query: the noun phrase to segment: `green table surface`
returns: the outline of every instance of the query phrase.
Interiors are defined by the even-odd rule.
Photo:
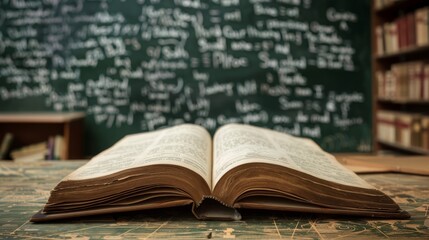
[[[155,239],[216,239],[227,238],[250,239],[387,239],[429,239],[429,177],[403,174],[375,174],[361,175],[364,179],[393,198],[402,208],[411,214],[411,219],[405,220],[394,220],[341,217],[337,216],[268,211],[240,210],[243,216],[242,221],[202,221],[196,220],[187,207],[163,209],[97,216],[83,218],[46,224],[36,224],[29,222],[29,218],[35,213],[42,208],[48,197],[51,189],[66,175],[86,162],[84,161],[55,161],[26,164],[19,164],[0,160],[0,239]]]

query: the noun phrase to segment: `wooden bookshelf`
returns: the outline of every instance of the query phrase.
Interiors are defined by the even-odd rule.
[[[40,142],[45,141],[51,136],[59,135],[63,136],[64,142],[64,155],[65,159],[83,159],[83,141],[84,113],[76,112],[70,113],[0,113],[0,140],[8,132],[13,134],[13,147],[20,147]]]
[[[397,0],[379,9],[375,9],[375,13],[380,16],[389,16],[393,15],[393,16],[419,8],[426,6],[427,6],[427,0]]]
[[[386,23],[396,24],[397,34],[398,38],[403,34],[409,34],[410,30],[408,29],[410,25],[400,27],[400,24],[405,24],[401,18],[416,13],[416,11],[425,7],[429,6],[429,1],[425,0],[400,0],[396,1],[377,9],[375,0],[373,0],[372,9],[372,43],[373,51],[372,62],[373,76],[374,102],[374,134],[376,142],[375,149],[379,150],[388,149],[394,149],[403,152],[420,155],[429,155],[429,148],[418,146],[404,146],[396,142],[382,141],[376,133],[380,133],[378,128],[377,115],[379,112],[386,111],[392,112],[399,116],[405,114],[424,116],[429,116],[429,99],[415,99],[415,97],[383,97],[378,94],[384,92],[379,89],[379,73],[385,73],[389,71],[395,74],[399,72],[390,71],[395,64],[399,68],[401,64],[408,64],[414,62],[421,62],[424,64],[429,64],[429,44],[421,45],[417,45],[417,32],[414,41],[416,42],[410,44],[410,38],[407,39],[405,45],[403,39],[397,40],[398,50],[392,47],[388,52],[386,49],[388,44],[386,41],[388,35],[384,35],[382,42],[385,49],[380,55],[380,28],[385,34],[386,28]],[[405,93],[411,95],[408,90],[403,91],[399,90],[403,85],[396,83],[396,91],[402,91],[401,96]],[[405,80],[410,83],[416,79],[411,80]],[[405,30],[405,32],[399,32],[400,29]],[[399,76],[404,79],[404,74]],[[402,126],[395,125],[398,129]],[[396,138],[403,136],[395,135]],[[415,96],[415,90],[412,96]],[[412,88],[408,85],[407,88]]]
[[[429,100],[418,100],[400,99],[390,99],[380,98],[377,100],[381,103],[397,104],[404,105],[427,105],[428,108],[429,106]]]
[[[393,149],[398,150],[409,153],[417,154],[422,155],[429,155],[429,150],[417,147],[409,146],[404,146],[400,144],[396,143],[387,142],[385,141],[379,140],[379,143],[385,147]]]
[[[375,56],[377,62],[378,61],[390,61],[397,62],[402,60],[402,59],[406,60],[410,60],[410,61],[415,59],[417,60],[429,55],[429,45],[424,45],[426,46],[415,46],[404,49],[397,52],[384,54],[379,56]]]

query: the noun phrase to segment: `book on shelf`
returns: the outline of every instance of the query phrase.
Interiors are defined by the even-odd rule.
[[[422,116],[419,114],[414,114],[410,116],[412,116],[411,125],[410,144],[411,146],[420,147],[422,148],[422,137],[423,139],[422,130]]]
[[[404,147],[412,147],[419,148],[423,150],[429,150],[429,144],[428,146],[429,138],[429,116],[419,114],[415,114],[400,112],[382,110],[377,112],[377,132],[378,140],[388,143],[397,144]]]
[[[385,74],[381,71],[377,71],[375,72],[377,84],[377,94],[380,99],[382,99],[386,98],[386,88],[385,84],[386,84],[385,78]]]
[[[405,16],[400,16],[396,21],[396,23],[398,27],[399,36],[398,37],[398,50],[401,49],[405,48],[407,46],[408,38],[407,21],[407,17]]]
[[[383,6],[383,3],[384,5],[383,0],[375,0],[374,7],[375,5],[375,9],[381,9],[385,6]]]
[[[64,139],[62,135],[57,135],[55,136],[54,137],[53,155],[53,159],[56,160],[65,160],[65,148]]]
[[[6,159],[8,156],[11,149],[12,144],[13,140],[13,134],[9,132],[7,132],[3,137],[0,147],[0,160],[2,159]]]
[[[414,62],[409,62],[393,64],[391,65],[391,69],[386,71],[377,71],[376,76],[377,79],[378,95],[380,99],[385,99],[405,101],[429,101],[429,64],[422,61],[416,61]]]
[[[396,53],[408,48],[425,46],[429,46],[429,7],[424,7],[400,16],[389,22],[385,22],[380,25],[375,27],[375,32],[377,52],[378,56],[386,54]]]
[[[59,135],[54,135],[56,136],[50,136],[48,140],[48,148],[46,158],[46,160],[63,160],[65,159],[64,152],[64,143],[63,136]]]
[[[396,23],[394,22],[390,23],[386,23],[387,27],[387,31],[389,31],[387,39],[388,43],[387,45],[389,50],[389,52],[398,52],[399,50],[399,36],[398,27]]]
[[[415,114],[396,113],[396,119],[395,123],[396,131],[396,137],[395,142],[403,146],[408,147],[415,146],[419,146],[420,126],[420,116]]]
[[[396,98],[397,80],[397,79],[393,73],[393,70],[386,73],[386,79],[385,77],[386,82],[385,87],[386,85],[386,97],[389,98]]]
[[[43,141],[45,142],[41,142],[28,145],[11,151],[11,155],[12,159],[16,162],[23,162],[21,163],[32,162],[41,161],[45,160],[48,148],[47,146],[47,142]]]
[[[52,136],[50,136],[47,141],[47,148],[45,158],[47,160],[54,160],[54,149],[55,145],[54,147],[55,142],[54,141],[54,137]]]
[[[214,219],[237,220],[241,218],[239,208],[249,208],[269,210],[276,210],[389,218],[408,218],[409,214],[404,211],[389,197],[340,164],[333,156],[325,152],[313,141],[254,126],[238,124],[228,124],[218,129],[212,139],[209,133],[199,125],[185,124],[150,132],[128,135],[112,146],[94,157],[86,164],[65,177],[51,192],[49,199],[43,209],[31,218],[31,222],[41,222],[73,217],[188,205],[192,205],[192,211],[197,219]]]
[[[64,160],[64,145],[63,138],[60,134],[55,136],[51,136],[45,141],[28,145],[23,147],[12,150],[10,155],[15,162],[30,162],[46,160],[60,160],[60,159]]]
[[[379,99],[387,100],[390,99],[398,99],[397,95],[401,93],[397,92],[399,81],[399,77],[398,79],[396,72],[395,74],[393,73],[397,70],[393,69],[385,72],[381,71],[377,71],[376,75],[377,79],[378,89],[378,95]]]
[[[421,135],[422,133],[421,144],[422,148],[425,149],[429,150],[429,116],[424,116],[426,117],[422,117],[421,124]]]
[[[409,91],[408,98],[411,100],[415,100],[415,101],[419,100],[423,100],[422,91],[422,84],[424,80],[423,71],[423,62],[419,61],[420,62],[413,62],[410,66],[408,75],[409,81]]]
[[[429,29],[428,25],[429,21],[429,7],[425,7],[415,11],[416,31],[417,37],[416,42],[417,46],[424,46],[429,44]]]
[[[397,48],[395,48],[399,45],[394,41],[397,41],[398,38],[396,26],[394,23],[392,23],[388,22],[390,23],[385,23],[383,28],[384,32],[384,45],[385,53],[391,53],[397,51]]]
[[[405,46],[406,47],[411,47],[416,46],[416,29],[415,14],[413,13],[409,13],[407,16],[406,30],[404,31],[407,31],[407,42]],[[400,49],[396,49],[396,51],[398,50]]]
[[[384,48],[384,40],[383,27],[381,26],[376,26],[375,32],[376,36],[376,47],[377,55],[379,56],[383,55],[385,51]]]
[[[390,97],[393,99],[406,99],[408,96],[408,84],[405,84],[406,77],[406,69],[401,65],[395,64],[391,66],[391,70],[392,74],[391,79]]]
[[[429,101],[429,64],[426,64],[424,67],[422,89],[422,98],[427,101]]]
[[[395,117],[395,113],[390,111],[378,111],[377,114],[377,133],[378,139],[385,142],[394,143],[396,142],[396,130],[395,121],[396,121]]]
[[[375,8],[379,10],[384,8],[388,7],[396,2],[401,1],[405,1],[403,0],[375,0]]]

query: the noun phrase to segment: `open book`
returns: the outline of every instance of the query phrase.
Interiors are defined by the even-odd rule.
[[[52,191],[48,201],[42,210],[30,219],[34,222],[49,221],[71,217],[169,207],[193,204],[193,213],[199,219],[224,219],[237,220],[241,218],[238,208],[248,208],[364,216],[371,217],[402,218],[409,217],[408,213],[401,210],[393,200],[338,163],[335,158],[318,147],[313,141],[262,128],[247,125],[231,124],[221,127],[215,134],[213,140],[205,129],[197,125],[186,124],[146,133],[128,135],[115,144],[63,179]]]

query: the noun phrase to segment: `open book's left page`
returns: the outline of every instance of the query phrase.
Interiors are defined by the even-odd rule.
[[[212,166],[211,159],[212,149],[211,138],[208,132],[203,128],[197,125],[185,124],[152,132],[129,135],[125,137],[108,149],[97,155],[89,162],[63,179],[63,181],[72,180],[80,180],[94,178],[104,176],[124,170],[134,168],[152,165],[165,164],[175,165],[187,168],[198,174],[206,181],[208,186],[211,186],[211,178]]]
[[[30,221],[37,222],[51,221],[59,219],[120,212],[179,206],[191,204],[198,205],[205,195],[210,195],[211,177],[211,139],[209,133],[200,126],[186,124],[149,133],[136,134],[127,136],[122,139],[115,145],[96,156],[89,162],[66,177],[52,190],[49,198],[43,209],[32,217]]]

